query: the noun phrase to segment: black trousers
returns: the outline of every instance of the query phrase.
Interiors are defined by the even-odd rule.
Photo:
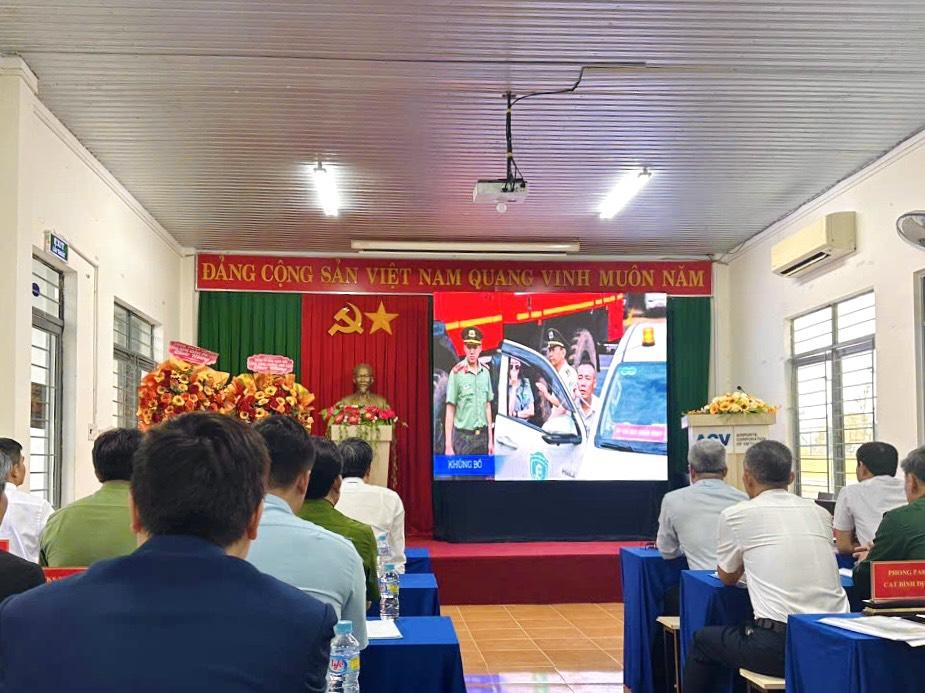
[[[458,429],[454,427],[452,434],[453,449],[456,455],[475,455],[488,453],[488,427],[483,427],[475,431],[469,431]]]
[[[766,675],[783,677],[786,639],[786,634],[764,629],[749,622],[738,626],[712,626],[703,628],[695,633],[692,646],[686,661],[683,685],[683,693],[712,693],[716,687],[716,680],[724,668],[736,671],[741,667]]]
[[[680,585],[676,585],[669,588],[665,593],[664,597],[662,614],[670,616],[680,616]]]

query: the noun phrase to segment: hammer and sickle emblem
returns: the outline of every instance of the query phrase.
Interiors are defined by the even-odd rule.
[[[349,334],[363,334],[362,316],[358,307],[353,304],[348,302],[345,307],[341,308],[334,316],[334,324],[329,328],[328,332],[330,336],[340,333]]]

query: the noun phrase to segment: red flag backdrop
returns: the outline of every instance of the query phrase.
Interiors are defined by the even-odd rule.
[[[396,433],[397,482],[395,489],[402,497],[406,511],[406,533],[431,534],[433,527],[431,492],[432,469],[431,450],[431,382],[429,352],[432,308],[430,297],[417,295],[376,295],[304,294],[302,300],[301,382],[316,396],[316,411],[331,405],[353,390],[352,369],[359,362],[369,363],[374,370],[375,382],[372,391],[385,397],[407,427],[397,426]],[[325,428],[320,416],[316,414],[315,433],[321,434]]]

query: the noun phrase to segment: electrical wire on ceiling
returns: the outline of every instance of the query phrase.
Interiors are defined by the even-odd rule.
[[[636,69],[661,69],[643,62],[627,62],[599,65],[585,65],[581,67],[576,81],[571,86],[560,89],[532,92],[515,97],[510,90],[503,95],[507,98],[506,121],[506,168],[507,178],[502,190],[506,192],[513,192],[517,183],[526,183],[513,156],[512,133],[512,111],[514,105],[529,98],[567,94],[575,92],[583,81],[586,72],[592,70],[622,71]]]

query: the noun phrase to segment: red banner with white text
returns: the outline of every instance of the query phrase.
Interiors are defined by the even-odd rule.
[[[699,296],[711,294],[711,263],[707,261],[654,261],[630,262],[586,261],[390,260],[386,259],[198,254],[197,259],[197,289],[201,291],[261,291],[311,293],[397,293],[430,294],[446,291],[459,292],[600,292],[665,293],[676,296]]]

